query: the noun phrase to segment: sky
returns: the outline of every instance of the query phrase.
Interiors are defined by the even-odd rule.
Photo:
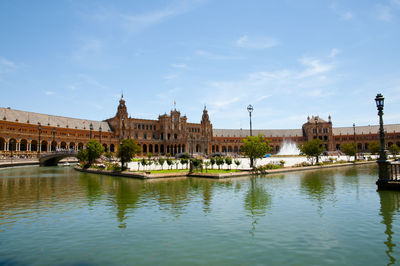
[[[374,98],[378,92],[385,96],[384,123],[400,123],[400,0],[356,0],[352,1],[296,0],[257,0],[239,1],[234,0],[118,1],[91,1],[87,0],[51,1],[0,1],[0,106],[40,113],[97,120],[103,120],[114,116],[122,92],[130,115],[136,118],[157,119],[160,114],[168,113],[175,107],[188,117],[189,122],[200,123],[203,108],[207,107],[214,128],[249,128],[249,116],[246,107],[253,104],[252,123],[254,129],[277,129],[300,128],[309,116],[318,115],[325,120],[331,114],[334,127],[378,124],[378,118]]]

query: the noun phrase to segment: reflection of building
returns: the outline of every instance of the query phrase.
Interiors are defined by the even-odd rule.
[[[97,121],[62,117],[15,110],[8,108],[0,108],[0,154],[22,154],[35,155],[38,151],[45,152],[55,148],[60,149],[82,149],[91,138],[99,140],[107,150],[115,151],[121,139],[128,138],[135,139],[141,147],[144,154],[149,152],[154,154],[201,153],[208,154],[218,152],[238,153],[241,149],[243,139],[249,135],[249,130],[235,129],[213,129],[206,108],[204,108],[201,123],[189,123],[186,116],[181,116],[180,112],[175,109],[168,114],[159,115],[157,120],[131,118],[128,114],[125,100],[121,97],[116,115],[109,119],[102,121]],[[368,142],[379,140],[378,126],[370,126],[333,128],[330,115],[327,122],[318,116],[309,118],[301,129],[267,130],[253,130],[253,135],[263,134],[270,142],[273,147],[273,153],[278,152],[281,144],[285,140],[290,140],[299,144],[315,138],[320,138],[328,151],[339,150],[342,143],[349,142],[356,142],[360,152],[368,151]],[[385,126],[388,147],[393,144],[400,146],[400,124]]]

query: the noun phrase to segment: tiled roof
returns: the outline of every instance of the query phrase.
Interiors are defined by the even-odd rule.
[[[6,108],[0,107],[0,119],[12,122],[25,123],[36,125],[41,124],[42,126],[46,126],[63,128],[78,129],[89,130],[90,124],[92,123],[94,131],[98,131],[100,126],[101,126],[103,132],[110,130],[110,128],[107,122],[90,120],[81,119],[50,115],[17,110]]]
[[[371,134],[369,133],[375,134],[379,133],[379,127],[380,126],[376,125],[369,126],[371,125],[367,126],[356,126],[355,129],[357,135],[362,134]],[[333,128],[333,134],[336,135],[350,135],[354,134],[354,131],[353,127],[340,127],[336,128]],[[394,132],[400,132],[400,124],[387,124],[389,125],[384,125],[385,132],[389,133]]]
[[[253,136],[257,136],[258,134],[262,134],[266,137],[291,137],[302,136],[302,130],[300,129],[272,129],[270,130],[252,130]],[[213,129],[213,136],[216,137],[246,137],[250,135],[250,133],[249,129]]]

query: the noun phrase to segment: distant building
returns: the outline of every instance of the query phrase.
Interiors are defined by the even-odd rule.
[[[5,157],[12,155],[36,156],[38,152],[47,152],[58,149],[82,149],[91,138],[98,140],[104,146],[107,151],[115,152],[118,145],[122,139],[129,138],[135,139],[142,149],[142,154],[164,155],[168,153],[173,155],[181,153],[198,153],[206,155],[214,153],[239,153],[243,144],[242,139],[249,135],[249,130],[237,129],[213,129],[206,107],[204,107],[201,123],[189,123],[186,116],[182,116],[180,112],[175,109],[168,114],[159,115],[158,120],[131,118],[128,113],[125,101],[122,96],[115,116],[103,121],[98,121],[63,117],[15,110],[8,108],[0,108],[0,156]],[[330,115],[327,122],[318,116],[312,116],[307,118],[301,129],[281,129],[253,130],[253,135],[263,134],[265,138],[269,139],[274,153],[278,152],[283,141],[292,141],[300,144],[316,138],[321,139],[326,151],[340,150],[341,143],[352,142],[356,143],[360,152],[368,152],[368,143],[379,139],[378,126],[365,126],[333,128]],[[400,124],[385,125],[387,146],[395,144],[400,145]]]

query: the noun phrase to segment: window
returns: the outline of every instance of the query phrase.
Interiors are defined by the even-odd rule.
[[[144,133],[143,137],[144,135],[144,139],[147,139],[147,133]]]

